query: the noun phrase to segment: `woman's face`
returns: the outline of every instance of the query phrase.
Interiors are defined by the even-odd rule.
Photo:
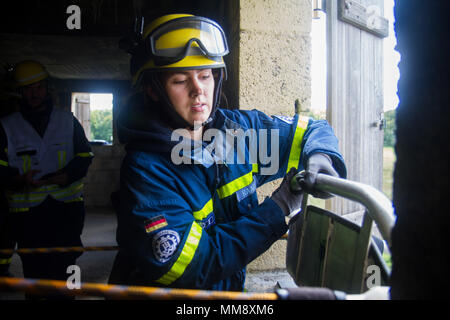
[[[170,101],[179,115],[183,117],[186,121],[192,125],[205,122],[209,117],[211,113],[213,105],[214,88],[215,84],[214,77],[211,69],[193,69],[195,70],[171,71],[164,73],[162,82]]]

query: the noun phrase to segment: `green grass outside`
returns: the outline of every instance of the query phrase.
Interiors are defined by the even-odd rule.
[[[393,147],[383,147],[383,182],[382,191],[392,202],[393,198],[393,180],[394,180],[393,176],[396,159],[395,151]],[[383,258],[389,268],[392,269],[392,258],[391,254],[388,249],[388,251],[383,253]]]
[[[390,147],[384,147],[383,150],[383,190],[382,190],[385,195],[392,201],[393,174],[396,158],[395,152],[394,148]]]

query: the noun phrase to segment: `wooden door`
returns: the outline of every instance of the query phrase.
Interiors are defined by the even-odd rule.
[[[387,36],[388,22],[383,17],[384,8],[382,0],[326,0],[327,38],[327,119],[334,129],[339,141],[340,150],[346,162],[348,171],[348,179],[367,184],[382,190],[383,132],[380,120],[383,115],[383,37]],[[342,215],[354,214],[361,217],[363,208],[358,204],[339,198],[334,198],[326,202],[326,208],[334,213]]]

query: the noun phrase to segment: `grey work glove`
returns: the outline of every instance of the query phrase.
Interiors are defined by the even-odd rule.
[[[303,197],[303,193],[295,193],[291,192],[290,187],[290,183],[293,177],[297,174],[297,170],[295,168],[291,168],[284,178],[278,189],[275,190],[272,195],[271,198],[282,210],[285,215],[288,216],[292,213],[300,210],[302,202]]]
[[[327,199],[333,196],[328,193],[318,190],[314,187],[315,185],[317,174],[321,173],[329,175],[336,177],[340,177],[336,171],[333,167],[331,158],[327,155],[323,153],[316,153],[311,156],[307,161],[306,171],[306,175],[304,183],[304,188],[306,192],[317,198]]]

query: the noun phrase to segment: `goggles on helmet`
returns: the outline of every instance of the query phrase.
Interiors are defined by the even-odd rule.
[[[229,50],[223,30],[217,23],[209,19],[202,17],[189,16],[175,19],[167,22],[159,26],[151,32],[147,38],[146,43],[147,49],[153,57],[155,65],[160,66],[175,63],[181,60],[187,56],[195,56],[202,55],[207,57],[212,60],[220,61],[221,57],[228,54]]]

